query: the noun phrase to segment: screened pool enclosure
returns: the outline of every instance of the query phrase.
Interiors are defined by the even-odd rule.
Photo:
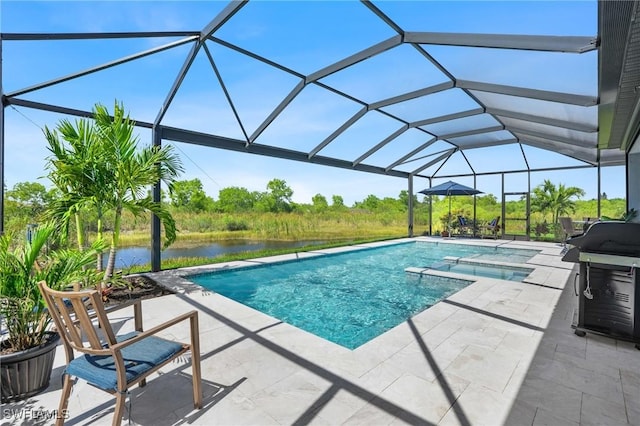
[[[10,139],[20,137],[4,130],[9,126],[6,110],[41,111],[69,117],[89,117],[94,103],[112,104],[114,98],[122,100],[142,131],[150,132],[152,143],[179,142],[405,179],[410,195],[444,180],[466,178],[473,187],[482,176],[500,176],[505,197],[504,181],[517,174],[526,176],[521,193],[531,193],[530,174],[548,171],[588,168],[596,169],[600,187],[602,166],[626,166],[628,208],[640,206],[637,141],[640,118],[640,8],[637,2],[432,2],[347,1],[339,2],[200,1],[189,3],[190,14],[169,12],[181,2],[87,2],[65,3],[11,2],[4,4],[0,44],[2,103],[0,146],[0,183],[5,184],[5,150]],[[152,220],[152,269],[160,269],[160,224]],[[100,20],[102,8],[119,8],[124,18],[118,21]],[[28,10],[40,7],[53,18],[47,20],[29,19]],[[135,12],[145,17],[143,26],[130,17]],[[412,235],[413,215],[409,205],[408,234]],[[156,201],[160,199],[160,184],[153,190]],[[0,224],[4,223],[4,210],[0,201]]]

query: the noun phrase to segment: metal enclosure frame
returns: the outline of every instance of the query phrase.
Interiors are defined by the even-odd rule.
[[[30,93],[184,45],[192,45],[153,122],[135,120],[137,126],[152,130],[153,145],[160,145],[163,141],[173,141],[396,177],[406,179],[411,201],[415,178],[436,179],[473,177],[474,186],[479,175],[502,175],[527,172],[530,180],[531,172],[597,167],[598,191],[600,195],[600,167],[625,164],[625,149],[629,149],[640,128],[639,99],[628,94],[640,88],[640,74],[633,66],[631,53],[640,51],[640,38],[631,36],[640,32],[640,7],[634,1],[598,2],[598,33],[590,37],[568,36],[492,34],[463,34],[407,31],[391,19],[375,2],[362,0],[360,4],[387,25],[396,35],[306,75],[217,37],[216,33],[249,3],[243,0],[231,2],[201,30],[103,33],[0,33],[0,64],[2,64],[2,44],[16,41],[124,39],[128,38],[179,37],[176,41],[48,81],[5,93],[2,84],[4,76],[0,65],[0,91],[2,95],[2,111],[0,115],[0,185],[4,186],[5,108],[11,106],[55,112],[78,117],[91,117],[91,111],[71,108],[60,104],[46,104],[28,99]],[[598,51],[599,95],[566,93],[461,79],[436,60],[430,52],[430,46],[452,46],[562,53],[568,55],[578,55]],[[447,81],[386,99],[368,102],[328,84],[322,79],[400,46],[410,46],[446,77]],[[297,151],[261,143],[260,137],[306,87],[312,85],[339,96],[359,106],[358,111],[309,151]],[[217,62],[210,49],[212,45],[221,46],[298,79],[298,83],[252,133],[245,125],[219,71]],[[244,136],[240,139],[167,126],[163,120],[198,54],[205,55]],[[372,110],[398,122],[397,130],[370,143],[356,160],[322,155],[323,150]],[[598,122],[588,123],[542,116],[485,104],[479,97],[484,93],[587,108],[599,108]],[[384,108],[447,90],[460,90],[479,107],[408,121]],[[476,172],[464,151],[515,143],[527,168],[484,173]],[[365,160],[411,129],[424,134],[424,144],[389,160],[386,166],[369,165]],[[577,167],[531,168],[523,145],[561,153],[581,162]],[[444,133],[428,131],[425,126],[483,114],[490,116],[498,125]],[[160,226],[156,217],[151,225],[152,243],[152,270],[160,270]],[[444,175],[440,169],[459,152],[471,171],[465,174]],[[444,141],[450,148],[434,153],[425,153],[426,149],[437,141]],[[575,138],[549,133],[543,129],[563,129],[585,137]],[[408,235],[413,236],[413,207],[410,201],[408,219]],[[508,120],[544,125],[534,130],[514,124]],[[0,199],[0,234],[4,223],[4,193]],[[498,140],[490,136],[496,131],[506,131],[511,136]],[[160,184],[153,188],[153,199],[160,201]],[[463,142],[467,136],[478,136],[476,142]],[[594,144],[585,143],[589,135],[596,135]]]

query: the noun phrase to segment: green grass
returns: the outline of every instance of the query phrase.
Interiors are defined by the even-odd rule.
[[[240,230],[228,230],[223,223],[229,223],[229,215],[212,213],[195,214],[191,213],[178,213],[174,215],[178,229],[178,237],[172,247],[178,248],[224,240],[241,239],[247,240],[312,241],[341,241],[357,239],[381,239],[399,236],[406,236],[408,232],[406,213],[396,213],[389,215],[350,211],[333,214],[265,213],[246,213],[233,215],[233,221],[245,223],[248,229]],[[150,242],[149,224],[142,221],[128,221],[121,235],[120,246],[148,246]],[[201,221],[197,218],[206,218],[209,227],[195,226]]]

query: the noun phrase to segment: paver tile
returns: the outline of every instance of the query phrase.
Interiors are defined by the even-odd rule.
[[[500,352],[474,346],[468,346],[444,371],[464,378],[475,384],[483,386],[498,392],[502,392],[507,384],[519,361],[517,357],[507,352]]]
[[[532,426],[576,426],[580,423],[572,421],[565,419],[567,418],[560,417],[542,408],[537,408],[536,413]]]
[[[583,423],[607,425],[620,424],[626,424],[628,421],[624,404],[617,404],[604,399],[593,396],[585,393],[583,396],[581,414],[581,420]]]
[[[542,408],[556,416],[572,422],[579,422],[582,396],[582,392],[572,389],[551,381],[543,379],[527,377],[524,382],[517,398],[530,404],[538,408]]]
[[[484,387],[470,384],[463,392],[439,423],[441,425],[471,424],[472,425],[495,425],[504,424],[511,408],[511,399],[500,393]]]

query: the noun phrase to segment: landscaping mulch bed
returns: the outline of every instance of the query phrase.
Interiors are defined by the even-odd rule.
[[[133,300],[142,299],[147,299],[176,293],[171,290],[159,284],[151,278],[145,275],[137,275],[135,276],[123,277],[123,280],[127,281],[128,285],[123,285],[113,286],[104,292],[103,297],[106,306],[113,306]]]

